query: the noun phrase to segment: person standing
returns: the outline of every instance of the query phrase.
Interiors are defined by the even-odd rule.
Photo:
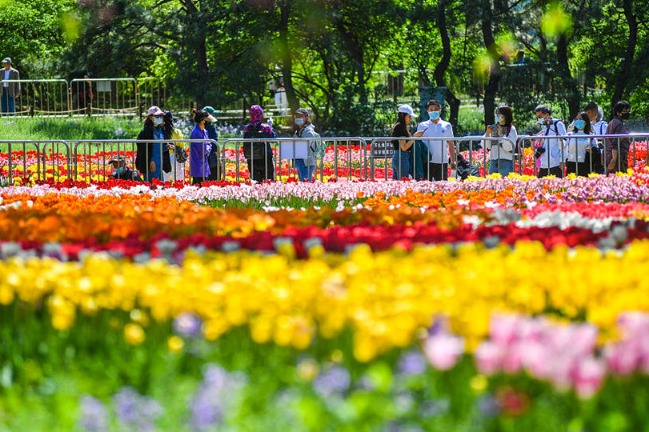
[[[7,82],[12,81],[20,80],[20,76],[19,71],[12,67],[12,62],[11,58],[7,57],[2,60],[3,66],[2,87],[1,110],[2,114],[8,114],[13,115],[15,112],[15,100],[21,96],[21,86],[19,82]]]
[[[623,138],[606,138],[605,153],[606,172],[619,172],[626,173],[628,168],[628,157],[630,146],[630,139],[627,137]],[[625,120],[628,120],[630,116],[631,106],[629,102],[623,100],[616,103],[613,110],[613,117],[609,123],[606,132],[607,135],[628,135],[629,133]]]
[[[587,112],[582,112],[576,116],[573,123],[574,127],[568,142],[566,157],[566,170],[567,174],[575,173],[578,176],[585,176],[591,172],[591,164],[592,162],[588,154],[593,151],[592,146],[596,146],[595,140],[588,135],[592,135],[591,123]]]
[[[208,179],[210,174],[210,170],[208,158],[211,150],[212,143],[204,141],[192,141],[190,144],[190,173],[192,177],[192,183],[199,186],[204,181]],[[195,110],[193,114],[195,126],[190,135],[190,139],[195,140],[208,140],[209,138],[206,126],[206,122],[214,122],[217,120],[207,112],[203,110]]]
[[[165,181],[184,181],[185,177],[185,163],[187,158],[184,142],[172,142],[174,143],[169,143],[167,147],[170,154],[170,158],[171,172],[165,177]],[[174,127],[174,121],[175,119],[171,111],[166,110],[165,113],[163,125],[165,139],[172,140],[182,140],[183,136],[182,131]]]
[[[514,147],[518,138],[516,129],[513,124],[513,113],[510,107],[506,105],[502,105],[495,110],[495,124],[487,126],[485,137],[498,137],[507,138],[497,141],[489,140],[485,140],[484,147],[490,150],[489,157],[490,162],[489,169],[489,174],[499,173],[503,177],[507,177],[514,169]]]
[[[448,174],[449,162],[452,169],[456,169],[456,154],[454,142],[452,139],[446,141],[446,144],[443,139],[427,140],[426,143],[429,155],[428,159],[427,176],[430,181],[441,180],[448,180]],[[427,138],[454,138],[451,124],[441,119],[442,108],[440,102],[435,99],[430,99],[427,104],[427,111],[429,116],[429,120],[419,123],[417,132],[421,132],[423,137]]]
[[[282,81],[280,85],[277,89],[275,93],[274,99],[280,116],[284,116],[288,115],[288,103],[287,99],[286,90]]]
[[[157,106],[152,106],[147,111],[147,116],[144,122],[144,126],[136,139],[143,142],[137,142],[136,168],[145,175],[146,181],[151,182],[154,178],[164,182],[164,176],[163,172],[170,172],[171,166],[168,148],[164,143],[165,138],[163,126],[165,113]]]
[[[562,149],[563,147],[562,138],[546,138],[541,141],[540,147],[536,149],[535,157],[540,159],[540,167],[538,177],[541,178],[551,175],[561,178],[563,177],[562,158],[564,157]],[[537,118],[537,123],[541,125],[541,131],[539,135],[548,137],[552,136],[561,137],[566,135],[566,127],[562,121],[552,118],[552,111],[549,106],[541,104],[536,107],[534,111]]]
[[[421,163],[422,155],[427,158],[427,150],[421,141],[404,139],[396,139],[392,141],[394,151],[392,161],[393,174],[392,178],[395,180],[412,177],[417,180],[424,178],[423,167]],[[410,105],[405,104],[398,107],[398,117],[396,122],[393,126],[391,136],[397,138],[408,138],[412,137],[409,128],[410,123],[418,118]],[[414,134],[415,137],[421,137],[424,131],[419,131]],[[414,154],[417,150],[416,143],[420,143],[418,150],[420,154]],[[417,166],[417,160],[421,161]]]
[[[247,162],[250,174],[250,179],[259,182],[266,180],[273,180],[275,176],[272,149],[270,144],[266,141],[260,141],[256,142],[245,142],[243,146],[243,152]],[[258,105],[252,105],[249,110],[251,122],[244,127],[243,139],[277,138],[277,134],[270,125],[264,122],[264,112],[262,107]]]
[[[604,135],[606,132],[608,124],[603,118],[603,113],[602,108],[595,103],[591,102],[585,106],[584,111],[588,116],[591,124],[592,133],[595,135]]]
[[[215,123],[206,120],[206,130],[207,130],[209,139],[214,140],[210,153],[208,157],[208,161],[210,169],[210,174],[207,180],[214,181],[220,179],[220,155],[218,141],[219,138]],[[202,110],[206,112],[216,119],[216,115],[220,113],[220,111],[216,110],[211,106],[205,106]]]
[[[88,106],[92,106],[92,102],[94,98],[94,94],[92,88],[91,73],[87,70],[81,70],[79,71],[74,71],[71,76],[71,79],[69,84],[72,97],[72,108],[75,110],[86,110]]]
[[[307,141],[307,159],[295,159],[295,166],[298,172],[298,177],[299,181],[312,181],[316,165],[316,161],[314,149],[318,143],[312,140]],[[295,119],[294,121],[297,129],[293,137],[302,138],[316,138],[315,127],[310,120],[308,111],[304,108],[300,108],[295,111]]]

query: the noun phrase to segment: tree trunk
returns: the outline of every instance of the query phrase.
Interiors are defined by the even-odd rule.
[[[436,21],[440,34],[442,40],[443,54],[441,59],[435,68],[434,73],[435,80],[438,87],[447,87],[446,98],[451,106],[449,121],[453,126],[457,126],[459,114],[459,109],[461,102],[447,86],[445,80],[445,74],[450,64],[452,53],[450,40],[446,20],[446,7],[449,0],[440,0],[438,4],[436,15]]]
[[[625,91],[626,85],[631,75],[632,67],[637,44],[638,32],[638,24],[637,19],[633,11],[633,0],[624,0],[623,4],[624,12],[627,22],[629,30],[629,35],[625,51],[625,56],[620,70],[617,76],[611,106],[622,99]]]
[[[199,11],[192,0],[184,0],[182,3],[187,11],[187,20],[196,24],[190,36],[192,44],[194,45],[196,65],[196,77],[201,85],[195,86],[196,92],[194,95],[197,103],[197,108],[201,108],[207,104],[203,87],[209,85],[210,81],[210,77],[207,56],[205,23],[202,17],[202,11]]]
[[[568,41],[565,35],[561,35],[558,40],[557,45],[557,51],[559,74],[563,83],[563,87],[566,89],[569,112],[569,118],[572,119],[580,112],[580,101],[578,83],[571,75],[569,66],[568,49]]]
[[[483,0],[482,9],[482,16],[481,25],[484,43],[491,59],[491,64],[489,78],[485,91],[483,101],[485,120],[485,124],[493,124],[495,120],[494,113],[496,106],[495,99],[501,77],[499,61],[499,56],[495,42],[492,26],[493,22],[493,13],[491,7],[491,2],[488,0]]]
[[[299,107],[299,104],[292,81],[293,68],[292,67],[292,56],[289,47],[289,42],[288,28],[291,11],[291,1],[284,1],[280,3],[279,43],[281,52],[282,73],[285,86],[287,99],[291,112],[295,112]]]
[[[205,92],[203,90],[203,85],[209,85],[209,71],[207,59],[206,39],[203,33],[198,37],[199,39],[196,48],[196,52],[197,70],[200,82],[202,85],[196,86],[198,91],[195,95],[198,109],[208,104],[204,99]]]
[[[359,96],[359,103],[363,105],[367,104],[368,98],[365,81],[364,55],[363,48],[356,41],[352,34],[346,29],[344,24],[339,22],[337,25],[338,30],[344,42],[348,52],[354,64],[357,81],[357,88]]]

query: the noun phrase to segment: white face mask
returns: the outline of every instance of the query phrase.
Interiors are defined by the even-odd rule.
[[[302,118],[299,118],[299,117],[295,119],[295,124],[298,126],[302,126],[305,122],[306,121]]]
[[[161,117],[154,117],[153,120],[154,125],[159,125],[163,122],[163,118]]]

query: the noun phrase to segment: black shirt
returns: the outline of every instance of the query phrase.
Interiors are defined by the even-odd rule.
[[[394,126],[391,137],[409,137],[411,136],[405,124],[401,123],[398,123]],[[399,140],[394,140],[392,141],[394,149],[395,150],[400,150]]]

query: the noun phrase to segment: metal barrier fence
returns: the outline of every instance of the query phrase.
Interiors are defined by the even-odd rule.
[[[649,135],[645,133],[632,133],[624,135],[605,134],[601,135],[578,135],[574,134],[555,136],[536,135],[519,137],[518,144],[519,149],[529,148],[534,150],[534,175],[540,176],[551,175],[560,176],[571,173],[578,175],[587,175],[591,173],[606,174],[613,172],[626,172],[628,168],[635,168],[639,161],[649,162],[645,147],[645,157],[638,158],[640,151],[637,144],[642,141],[649,141]],[[632,154],[632,164],[629,165],[629,154]],[[614,153],[620,156],[613,158]]]
[[[31,116],[36,115],[67,115],[69,112],[68,89],[68,85],[66,81],[62,79],[47,79],[45,80],[10,80],[4,81],[10,84],[15,83],[20,84],[20,96],[15,99],[15,112],[3,115]]]
[[[85,109],[89,115],[139,115],[140,111],[137,81],[133,78],[83,78],[70,80],[70,85],[71,95],[77,95],[77,112]],[[85,98],[85,103],[79,103]]]
[[[85,115],[116,115],[141,116],[150,105],[166,106],[170,98],[165,84],[159,80],[152,78],[143,78],[139,80],[132,78],[81,78],[68,81],[61,79],[19,80],[10,80],[5,82],[19,84],[21,89],[19,98],[15,98],[15,111],[1,114],[11,116],[62,116]],[[182,103],[180,108],[189,112],[192,103]],[[176,99],[174,103],[179,104]]]
[[[172,107],[174,113],[189,113],[195,107],[195,101],[175,95],[169,90],[165,81],[161,79],[152,77],[137,78],[140,112],[146,116],[146,110],[151,106],[158,106],[164,109]]]
[[[642,141],[649,141],[648,134],[594,135],[590,136],[570,135],[556,137],[534,136],[521,136],[517,143],[495,137],[469,136],[433,140],[421,137],[407,139],[415,141],[411,153],[394,152],[393,137],[341,137],[258,139],[190,140],[167,140],[146,145],[146,141],[128,140],[35,141],[0,141],[0,177],[12,185],[15,178],[29,178],[33,180],[60,179],[104,181],[114,175],[109,162],[116,154],[123,157],[125,166],[134,168],[140,153],[139,172],[144,180],[177,181],[190,183],[194,180],[229,180],[237,182],[253,179],[257,180],[296,179],[306,176],[321,180],[328,178],[342,179],[385,180],[402,177],[400,172],[406,172],[414,179],[445,179],[454,168],[460,178],[462,173],[486,176],[489,168],[498,171],[504,165],[510,171],[537,175],[550,174],[562,176],[566,171],[586,175],[596,169],[597,158],[584,159],[584,141],[601,151],[599,143],[604,142],[621,155],[613,164],[604,150],[601,159],[604,173],[626,170],[625,157],[631,156],[632,167],[638,168],[649,162],[646,144],[638,145]],[[429,154],[441,154],[454,149],[456,165],[429,163]],[[318,142],[327,146],[327,152],[314,158],[313,165],[302,167],[300,162],[310,155],[307,146],[314,148]],[[540,173],[538,161],[532,154],[543,142],[550,150],[552,138],[557,142],[556,149],[536,155],[547,159]],[[512,145],[512,160],[497,158],[504,142]],[[186,150],[187,160],[184,164],[176,161],[177,144]],[[490,151],[464,151],[465,157],[458,156],[467,143],[469,148],[490,147]],[[158,167],[166,158],[164,153],[169,153],[169,163],[164,172]],[[419,176],[414,162],[419,158],[421,165]],[[159,163],[149,164],[157,156]],[[260,148],[254,157],[254,147]]]
[[[376,179],[375,164],[376,160],[382,160],[384,165],[390,163],[395,171],[402,174],[391,176],[392,180],[410,176],[414,179],[445,180],[449,177],[451,171],[464,167],[469,170],[473,167],[483,168],[483,176],[487,173],[486,169],[491,153],[482,152],[482,159],[474,159],[473,151],[468,151],[468,158],[456,156],[461,154],[461,150],[464,146],[469,149],[489,147],[497,151],[496,156],[503,156],[494,160],[498,169],[507,163],[508,157],[513,162],[509,171],[515,171],[516,155],[513,151],[506,152],[502,146],[502,142],[507,142],[512,150],[516,150],[516,143],[505,137],[466,136],[464,137],[438,138],[422,137],[397,138],[393,137],[365,138],[369,143],[369,154],[367,158],[370,165],[370,179]],[[394,148],[394,141],[414,141],[409,153],[398,151]],[[442,163],[445,154],[449,154],[451,163]],[[388,180],[388,171],[385,170],[383,179]]]

